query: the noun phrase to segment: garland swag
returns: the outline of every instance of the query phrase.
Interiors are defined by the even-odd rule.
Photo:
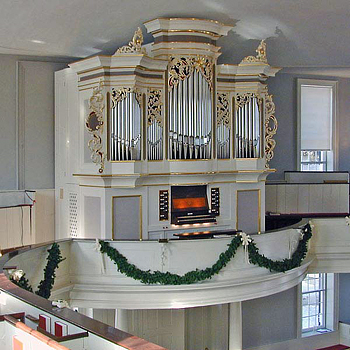
[[[290,259],[284,259],[280,261],[274,261],[260,254],[259,250],[253,240],[250,240],[248,244],[243,241],[241,236],[237,236],[233,237],[226,251],[220,254],[219,258],[212,266],[202,270],[197,269],[189,272],[183,275],[174,274],[169,272],[151,271],[145,271],[138,268],[133,264],[130,264],[126,258],[114,248],[110,246],[108,242],[103,241],[99,241],[100,245],[100,252],[107,255],[117,266],[118,271],[128,276],[145,284],[177,285],[186,284],[191,284],[203,281],[211,278],[225,267],[234,256],[240,245],[247,245],[248,254],[250,263],[277,272],[284,272],[300,266],[307,253],[307,244],[312,236],[312,230],[309,223],[300,229],[301,238],[297,248]]]
[[[53,243],[51,247],[48,251],[47,263],[44,272],[44,279],[39,282],[38,290],[34,293],[46,299],[50,297],[51,293],[54,283],[56,277],[55,272],[58,266],[65,258],[62,257],[58,243]],[[23,275],[18,281],[12,277],[9,277],[11,281],[20,287],[28,291],[33,292],[33,290],[29,283],[28,279],[26,278],[24,273]]]

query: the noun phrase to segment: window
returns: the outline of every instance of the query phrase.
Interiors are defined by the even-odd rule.
[[[325,316],[326,294],[326,274],[308,274],[302,283],[302,331],[304,332],[314,330],[321,328],[325,328]]]
[[[298,79],[298,169],[302,171],[332,171],[335,169],[336,133],[335,123],[336,99],[336,82],[332,81],[316,80]]]
[[[300,308],[300,328],[302,332],[302,336],[306,336],[324,333],[337,329],[337,314],[336,312],[338,303],[337,290],[337,275],[330,273],[315,273],[313,274],[308,274],[301,284],[300,297],[301,295]]]

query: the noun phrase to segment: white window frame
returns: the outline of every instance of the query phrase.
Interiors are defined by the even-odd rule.
[[[298,171],[301,171],[301,86],[304,85],[329,86],[332,87],[332,100],[333,104],[332,113],[332,141],[333,163],[333,170],[331,171],[336,171],[338,168],[338,125],[337,120],[338,108],[337,95],[338,97],[337,89],[338,81],[330,80],[308,79],[302,79],[298,78],[297,81],[297,167]]]
[[[325,322],[325,327],[331,331],[338,331],[339,315],[339,279],[338,274],[334,273],[327,273],[326,299]],[[299,338],[323,334],[313,330],[304,332],[302,330],[302,281],[298,286],[298,290],[297,327],[297,337]],[[316,274],[321,272],[311,271],[307,271],[311,274]]]

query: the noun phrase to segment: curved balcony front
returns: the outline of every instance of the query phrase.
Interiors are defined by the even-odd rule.
[[[276,273],[249,263],[243,247],[239,247],[235,255],[225,267],[211,279],[198,283],[187,285],[146,285],[120,273],[113,262],[105,254],[101,254],[94,240],[75,239],[60,242],[61,253],[67,259],[62,262],[58,270],[52,297],[69,300],[71,306],[79,307],[137,309],[168,309],[213,305],[246,300],[269,295],[289,289],[302,281],[312,260],[311,256],[305,258],[300,267],[281,273]],[[218,259],[221,253],[225,251],[232,238],[225,238],[186,240],[171,240],[166,243],[155,241],[109,241],[110,246],[115,248],[133,264],[142,270],[169,272],[182,275],[189,271],[211,267]],[[298,228],[289,228],[283,230],[252,236],[261,254],[273,260],[282,260],[290,257],[298,245],[300,234]],[[48,244],[37,248],[25,251],[10,259],[6,264],[23,270],[34,287],[42,278],[42,272],[45,266]]]

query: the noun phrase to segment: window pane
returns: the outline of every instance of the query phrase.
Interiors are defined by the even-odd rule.
[[[310,85],[301,85],[301,149],[331,150],[332,136],[331,128],[332,126],[332,86]]]
[[[303,331],[307,331],[316,329],[324,327],[325,323],[324,311],[325,305],[325,292],[326,294],[325,285],[325,274],[308,274],[302,283],[302,323]]]

